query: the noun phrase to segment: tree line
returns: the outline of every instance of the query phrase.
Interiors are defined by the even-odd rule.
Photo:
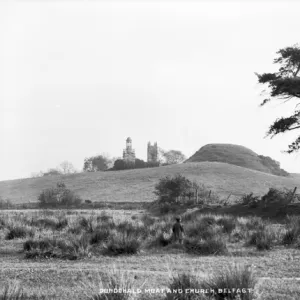
[[[98,155],[87,157],[84,160],[83,167],[82,171],[76,170],[72,163],[68,161],[62,162],[58,167],[49,169],[45,172],[41,171],[37,173],[32,173],[30,177],[39,177],[59,175],[64,175],[77,173],[82,172],[114,171],[124,170],[129,169],[133,169],[148,168],[168,165],[177,164],[182,162],[186,160],[186,156],[182,152],[178,150],[172,150],[166,151],[162,149],[159,149],[158,154],[158,162],[145,162],[144,160],[137,158],[132,162],[125,162],[122,158],[116,157],[111,158],[108,154],[104,153]]]

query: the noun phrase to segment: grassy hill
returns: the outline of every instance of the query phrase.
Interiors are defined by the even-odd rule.
[[[128,201],[133,202],[152,201],[156,198],[153,193],[154,187],[160,178],[164,176],[180,173],[191,179],[204,184],[209,188],[227,198],[230,193],[234,196],[239,197],[246,193],[262,194],[268,191],[268,187],[281,187],[294,188],[296,185],[300,190],[300,182],[299,177],[281,177],[224,163],[212,162],[202,162],[198,163],[187,163],[176,165],[145,169],[105,172],[85,173],[57,176],[53,176],[5,181],[0,181],[0,197],[11,200],[14,203],[21,203],[36,202],[39,194],[43,189],[55,186],[58,181],[64,181],[67,187],[75,191],[84,199],[89,199],[93,201],[100,201],[119,202]]]
[[[231,144],[207,144],[201,148],[185,162],[221,162],[235,165],[275,175],[283,176],[287,176],[289,174],[280,168],[279,163],[269,157],[262,156],[257,154],[251,150],[243,146]]]

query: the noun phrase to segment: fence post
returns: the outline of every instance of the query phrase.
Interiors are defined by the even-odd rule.
[[[298,187],[295,187],[291,196],[289,200],[288,204],[292,202],[296,192],[297,188]]]

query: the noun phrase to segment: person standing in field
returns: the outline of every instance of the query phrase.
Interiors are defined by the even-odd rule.
[[[173,229],[173,241],[175,242],[179,242],[181,245],[183,240],[184,229],[181,222],[181,218],[180,217],[176,217],[176,222],[173,226],[172,231]]]

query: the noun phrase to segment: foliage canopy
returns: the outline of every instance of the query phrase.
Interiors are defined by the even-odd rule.
[[[261,104],[262,107],[267,103],[275,99],[284,100],[285,102],[291,100],[296,100],[300,98],[300,78],[299,74],[300,68],[300,48],[297,44],[293,46],[280,49],[277,53],[278,57],[273,60],[274,64],[279,64],[279,72],[271,73],[256,74],[258,78],[258,82],[267,86],[269,95]],[[269,128],[267,135],[273,137],[277,134],[295,130],[300,128],[300,110],[297,110],[298,102],[294,111],[290,116],[278,118],[274,122]],[[300,134],[288,147],[287,153],[292,153],[298,151],[300,148]]]

